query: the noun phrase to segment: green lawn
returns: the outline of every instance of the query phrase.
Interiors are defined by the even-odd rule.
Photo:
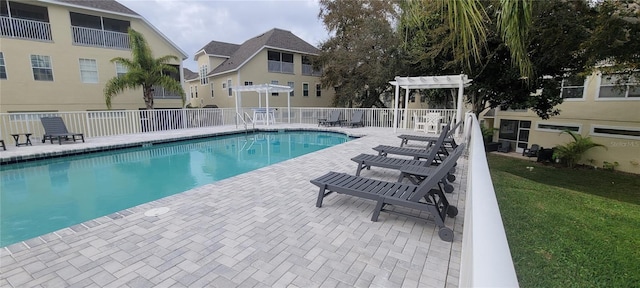
[[[640,282],[640,176],[599,170],[556,168],[528,161],[490,154],[488,158],[493,181],[519,282],[522,287],[637,287]],[[532,171],[527,170],[527,166],[534,167]]]

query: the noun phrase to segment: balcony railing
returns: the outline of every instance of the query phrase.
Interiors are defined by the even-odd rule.
[[[293,74],[294,72],[294,67],[293,63],[269,60],[268,63],[268,72],[285,73]]]
[[[322,71],[314,70],[312,65],[306,64],[302,64],[302,75],[319,76],[323,75],[322,74]]]
[[[52,41],[51,27],[50,23],[45,22],[22,19],[6,17],[7,16],[0,16],[0,35],[4,37],[11,37],[23,39],[46,41]]]
[[[153,93],[154,99],[181,99],[181,96],[174,92],[169,91],[163,87],[161,86],[153,86]]]
[[[129,38],[127,33],[116,32],[90,28],[74,26],[71,26],[72,30],[73,44],[80,45],[100,47],[122,49],[130,49]]]

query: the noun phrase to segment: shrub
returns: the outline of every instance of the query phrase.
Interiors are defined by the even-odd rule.
[[[606,150],[606,146],[593,142],[590,137],[583,137],[579,134],[574,133],[568,130],[564,130],[564,131],[560,133],[567,133],[572,137],[574,141],[567,143],[563,145],[556,145],[553,156],[554,159],[560,159],[567,167],[573,168],[580,160],[585,152],[592,148],[597,147],[604,147]]]

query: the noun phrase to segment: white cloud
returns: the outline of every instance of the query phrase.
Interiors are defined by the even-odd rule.
[[[311,44],[315,46],[328,38],[328,34],[318,17],[319,5],[317,0],[255,0],[251,1],[193,0],[117,0],[141,15],[182,49],[190,57],[184,63],[185,67],[195,71],[195,64],[192,60],[194,53],[212,40],[240,44],[246,40],[274,28],[288,30]]]

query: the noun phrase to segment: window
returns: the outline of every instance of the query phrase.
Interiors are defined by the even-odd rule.
[[[295,87],[293,86],[295,86],[294,82],[288,82],[287,86],[288,86],[293,89],[295,89]],[[294,90],[292,90],[289,94],[290,97],[293,97],[294,95]]]
[[[85,59],[81,58],[80,57],[79,62],[81,81],[84,83],[98,83],[98,76],[97,63],[95,59]]]
[[[0,79],[7,79],[6,66],[4,59],[3,52],[0,52]]]
[[[315,70],[313,67],[312,62],[310,57],[308,56],[303,55],[302,58],[302,75],[317,76],[321,76],[323,71],[319,70]]]
[[[215,86],[213,81],[211,81],[210,84],[211,98],[214,98],[214,94]]]
[[[640,99],[640,78],[637,76],[633,76],[611,75],[613,74],[607,75],[606,74],[601,76],[601,82],[600,87],[599,94],[598,98],[629,98]]]
[[[208,84],[208,80],[207,76],[208,72],[208,65],[202,65],[201,64],[199,73],[200,79],[200,83],[201,85],[205,85]]]
[[[562,86],[561,95],[563,99],[579,99],[583,98],[585,79],[585,77],[573,76],[563,78],[562,82]]]
[[[271,84],[278,85],[279,83],[280,82],[276,80],[272,80],[271,83]],[[271,96],[279,96],[279,93],[277,92],[273,92],[275,93],[271,93]]]
[[[50,56],[38,55],[31,55],[31,64],[33,72],[34,80],[39,81],[53,81],[53,75],[51,61]]]
[[[232,95],[232,81],[233,80],[229,79],[227,81],[228,97],[231,97]]]
[[[127,67],[122,64],[123,63],[117,62],[115,63],[116,69],[116,75],[117,77],[121,77],[125,75],[128,71]]]
[[[546,122],[544,123],[538,123],[536,127],[537,127],[537,130],[549,132],[560,132],[566,130],[579,133],[581,129],[581,125],[568,123],[550,123]]]
[[[193,90],[194,87],[192,86],[188,87],[190,88],[190,98],[193,99],[194,97],[194,90],[193,92],[194,88]]]
[[[629,139],[636,140],[640,140],[640,128],[634,127],[616,127],[612,126],[592,125],[591,135],[604,137],[619,138]]]
[[[282,73],[286,73],[293,74],[293,54],[289,53],[280,52],[274,51],[268,51],[268,72]]]
[[[304,97],[308,97],[309,95],[309,84],[307,83],[303,83],[303,95]]]
[[[316,87],[316,95],[317,97],[321,97],[321,84],[318,84],[317,82]]]
[[[251,81],[246,81],[245,80],[244,85],[247,86],[253,85],[253,82]]]
[[[0,1],[0,16],[29,20],[41,22],[49,22],[48,11],[46,7],[31,5],[25,3],[21,3],[13,1],[8,1],[8,6],[6,1]]]

